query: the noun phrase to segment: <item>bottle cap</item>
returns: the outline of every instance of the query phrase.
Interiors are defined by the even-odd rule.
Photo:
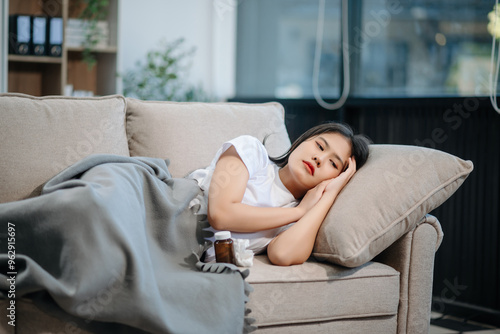
[[[217,240],[221,240],[230,239],[231,237],[231,232],[229,231],[220,231],[215,233],[215,239]]]

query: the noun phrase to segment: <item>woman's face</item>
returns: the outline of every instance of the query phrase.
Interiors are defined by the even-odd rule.
[[[319,135],[312,137],[302,143],[290,154],[288,162],[290,172],[297,185],[306,189],[311,189],[321,182],[325,180],[337,177],[343,171],[347,168],[348,160],[351,155],[351,144],[345,137],[337,133],[324,133]]]

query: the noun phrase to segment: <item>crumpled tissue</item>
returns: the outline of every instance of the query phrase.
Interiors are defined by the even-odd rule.
[[[249,246],[249,239],[233,239],[233,246],[234,256],[235,262],[237,266],[246,267],[251,267],[253,264],[254,252],[246,248]]]

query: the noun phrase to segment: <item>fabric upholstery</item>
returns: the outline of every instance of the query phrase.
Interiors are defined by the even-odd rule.
[[[432,283],[434,263],[434,254],[441,242],[443,235],[440,224],[436,217],[427,214],[419,223],[414,230],[407,233],[380,254],[373,260],[389,265],[400,273],[400,302],[398,310],[398,333],[427,333],[430,318]]]
[[[396,316],[386,316],[384,317],[378,317],[358,319],[342,319],[316,323],[296,324],[288,326],[276,326],[259,328],[256,333],[259,334],[302,334],[306,333],[323,334],[330,334],[334,333],[349,334],[369,333],[378,334],[386,334],[397,333],[396,328]]]
[[[17,308],[16,313],[17,317],[16,326],[16,334],[26,334],[41,333],[45,334],[60,333],[70,333],[87,334],[96,333],[91,330],[94,321],[89,321],[70,315],[58,308],[56,304],[49,314],[47,310],[43,310],[37,307],[35,303],[31,300],[26,298],[22,298],[17,300]],[[112,323],[110,326],[113,329]]]
[[[125,120],[126,100],[120,96],[111,96],[98,98],[36,97],[20,94],[1,94],[0,99],[0,157],[0,203],[27,198],[38,187],[60,171],[87,156],[94,153],[107,153],[129,156],[125,128]]]
[[[466,161],[444,152],[423,147],[395,145],[371,145],[369,160],[353,177],[337,198],[318,233],[313,253],[316,258],[349,267],[355,267],[366,263],[406,233],[414,228],[420,219],[447,200],[461,185],[473,169],[472,161]]]
[[[360,319],[378,316],[383,317],[389,317],[397,314],[399,299],[399,273],[389,266],[378,263],[370,262],[358,268],[353,269],[317,262],[311,260],[299,266],[282,267],[271,265],[266,256],[256,256],[247,280],[254,288],[248,304],[259,328],[288,324],[303,324],[313,322],[325,322],[341,319]]]
[[[396,314],[391,316],[375,317],[356,319],[339,319],[328,321],[300,324],[295,324],[280,326],[264,326],[259,328],[255,333],[262,334],[294,334],[313,333],[317,334],[344,333],[396,333],[397,318]],[[41,323],[43,325],[44,333],[72,333],[87,334],[94,333],[90,330],[92,322],[88,323],[61,311],[49,314],[41,310],[31,301],[27,299],[20,299],[18,305],[18,319],[16,326],[17,334],[28,334],[37,333]],[[5,334],[14,334],[14,327],[9,326],[5,328]],[[113,329],[112,324],[109,329]]]
[[[206,167],[222,144],[226,141],[244,134],[255,136],[262,141],[267,135],[266,147],[271,155],[279,156],[290,147],[290,142],[284,122],[284,109],[279,103],[254,104],[234,103],[195,103],[145,101],[127,98],[127,131],[131,156],[146,156],[170,160],[169,170],[174,177],[181,177],[196,169]]]
[[[425,329],[429,330],[429,321],[431,314],[431,304],[432,298],[431,294],[425,294],[424,291],[432,291],[433,274],[434,264],[434,256],[432,256],[435,252],[432,248],[421,245],[415,244],[420,241],[425,240],[431,240],[436,237],[435,229],[430,224],[424,224],[418,226],[413,233],[412,258],[409,269],[408,294],[408,310],[407,333],[417,333]]]
[[[0,333],[9,334],[14,334],[15,332],[15,328],[17,328],[7,323],[11,321],[11,319],[6,316],[3,316],[0,319]],[[8,300],[0,300],[0,309],[3,311],[2,315],[5,313],[5,315],[9,315],[11,311],[7,311],[7,308],[10,307],[10,301]],[[16,320],[15,324],[17,325],[18,324],[17,317]]]

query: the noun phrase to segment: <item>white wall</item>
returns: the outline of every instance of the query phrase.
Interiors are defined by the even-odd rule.
[[[143,59],[148,51],[155,49],[161,40],[173,41],[181,37],[185,39],[185,47],[195,46],[196,50],[189,73],[188,82],[197,85],[201,84],[205,91],[219,99],[224,99],[234,96],[235,88],[236,21],[236,0],[120,0],[119,29],[119,69],[120,73],[133,67],[137,60]]]

